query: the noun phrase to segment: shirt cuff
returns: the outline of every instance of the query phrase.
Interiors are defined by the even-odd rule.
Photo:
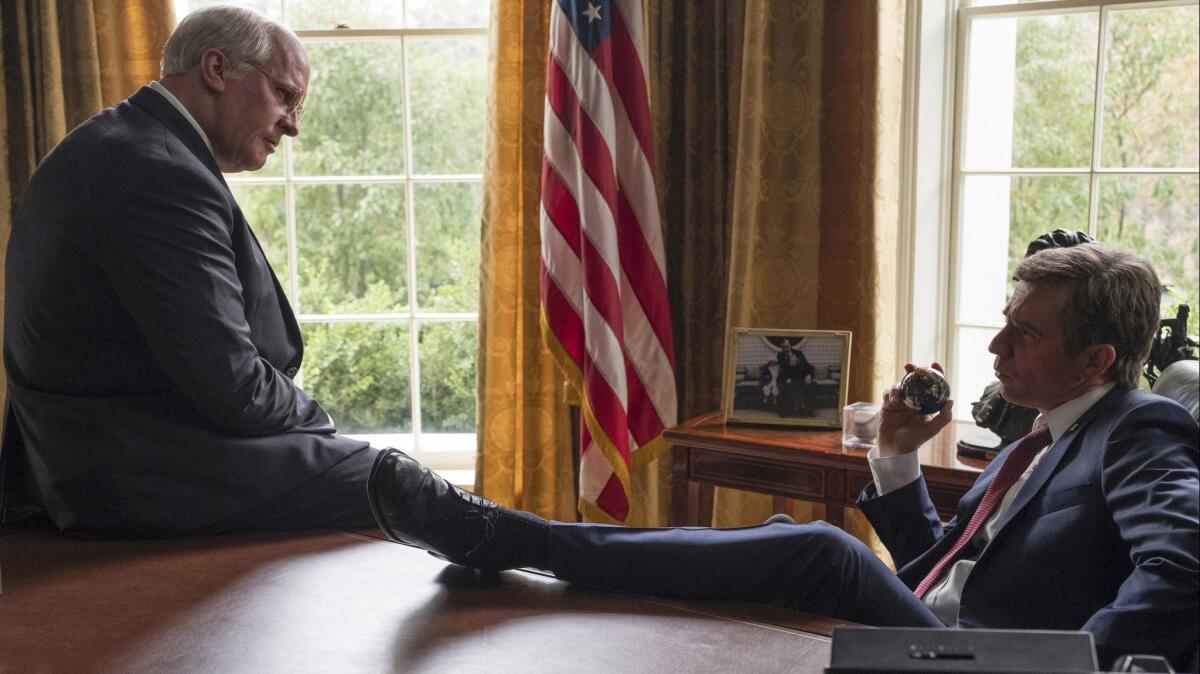
[[[868,451],[868,461],[877,493],[881,496],[904,487],[919,478],[921,474],[917,452],[913,452],[885,457],[880,457],[878,447],[874,447]]]

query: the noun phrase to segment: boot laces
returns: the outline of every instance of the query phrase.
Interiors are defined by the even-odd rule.
[[[469,521],[476,520],[483,522],[483,532],[477,544],[465,554],[465,558],[470,558],[486,544],[492,540],[495,535],[495,523],[499,516],[499,508],[493,504],[479,503],[477,508],[472,508],[465,513],[464,518]]]

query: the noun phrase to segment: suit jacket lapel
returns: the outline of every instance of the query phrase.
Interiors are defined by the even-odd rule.
[[[1109,406],[1115,395],[1121,392],[1114,388],[1080,416],[1050,448],[1037,465],[1018,493],[1016,497],[999,522],[998,537],[1006,530],[1008,523],[1033,501],[1034,497],[1040,493],[1061,462],[1076,438],[1101,411]]]

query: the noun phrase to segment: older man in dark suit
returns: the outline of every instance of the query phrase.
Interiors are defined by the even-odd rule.
[[[162,78],[76,128],[44,159],[23,194],[7,253],[4,354],[8,380],[8,404],[1,458],[8,487],[22,486],[64,532],[82,536],[156,536],[236,531],[369,526],[374,522],[364,487],[379,450],[337,434],[327,412],[292,381],[302,359],[301,334],[286,297],[221,174],[259,169],[284,136],[297,136],[309,75],[307,56],[293,32],[250,11],[233,7],[208,7],[187,15],[164,48]],[[397,451],[390,464],[416,493],[443,499],[422,498],[405,512],[414,529],[487,502],[455,489]]]
[[[9,241],[6,282],[5,360],[10,395],[4,453],[25,450],[26,477],[44,508],[60,529],[82,535],[156,535],[372,521],[362,495],[362,480],[373,458],[366,443],[337,436],[326,412],[292,382],[302,358],[300,331],[277,281],[221,174],[260,168],[285,135],[296,136],[309,73],[306,56],[292,33],[247,11],[219,8],[189,15],[164,49],[163,77],[79,126],[42,161],[26,190]]]

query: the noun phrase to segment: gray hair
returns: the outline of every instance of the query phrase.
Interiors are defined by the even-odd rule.
[[[1116,350],[1116,358],[1110,370],[1117,387],[1137,388],[1142,368],[1148,357],[1153,339],[1159,328],[1162,287],[1155,272],[1148,262],[1134,254],[1101,244],[1085,243],[1073,247],[1047,249],[1025,258],[1016,269],[1013,279],[1024,282],[1066,285],[1071,290],[1063,318],[1066,347],[1076,352],[1089,345],[1108,344]]]
[[[275,49],[275,37],[288,29],[249,9],[225,5],[217,5],[200,8],[186,15],[166,42],[161,63],[161,72],[163,77],[184,73],[198,64],[203,53],[210,48],[219,49],[236,62],[233,72],[243,72],[249,69],[248,64],[260,65],[269,61]]]

